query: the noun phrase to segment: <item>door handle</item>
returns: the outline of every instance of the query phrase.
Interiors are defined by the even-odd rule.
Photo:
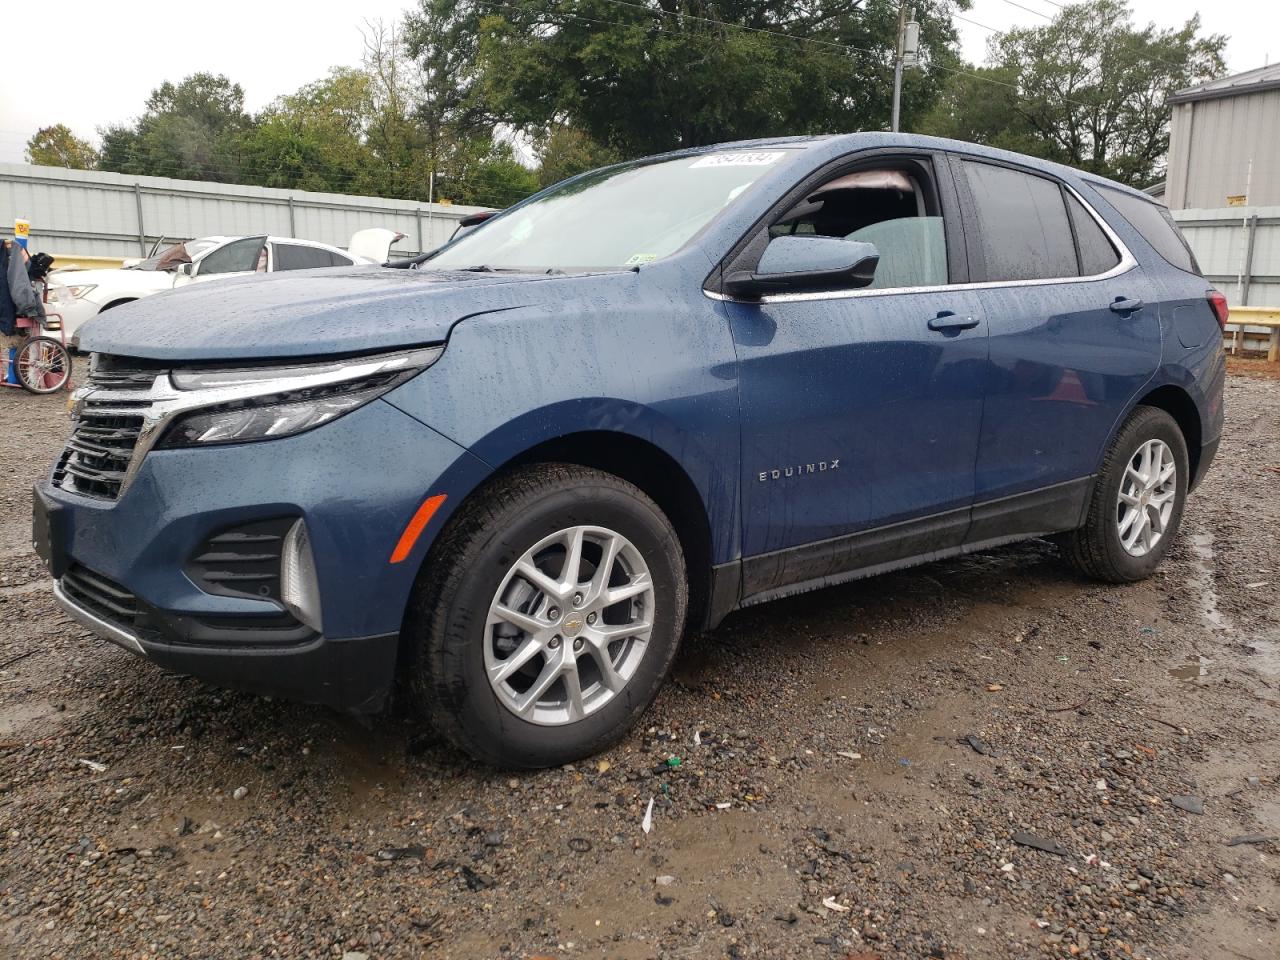
[[[933,331],[944,332],[956,332],[976,327],[980,321],[975,317],[958,315],[950,311],[943,311],[928,321],[928,328]]]
[[[1118,298],[1110,304],[1110,309],[1117,314],[1126,314],[1135,312],[1143,308],[1144,302],[1140,299],[1122,298]]]

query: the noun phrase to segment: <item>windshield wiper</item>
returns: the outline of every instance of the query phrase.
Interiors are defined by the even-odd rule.
[[[566,271],[553,267],[543,269],[538,267],[497,267],[485,264],[456,268],[459,272],[532,274],[553,275],[565,275]]]

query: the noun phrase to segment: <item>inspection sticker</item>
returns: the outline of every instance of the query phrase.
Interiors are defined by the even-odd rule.
[[[690,168],[737,166],[765,166],[773,164],[784,155],[784,151],[762,151],[752,152],[736,151],[734,152],[708,155],[700,158],[691,164]]]

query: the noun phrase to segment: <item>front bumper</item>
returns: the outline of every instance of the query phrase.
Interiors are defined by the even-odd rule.
[[[222,687],[320,704],[353,713],[375,713],[385,706],[392,686],[399,639],[399,634],[340,640],[317,637],[305,644],[290,648],[228,649],[196,647],[147,640],[71,599],[58,580],[54,584],[55,601],[66,613],[91,632],[173,672],[194,676]]]
[[[63,335],[68,346],[77,349],[81,327],[101,312],[101,306],[90,300],[81,298],[62,300],[49,305],[49,310],[58,313],[62,319]]]
[[[69,492],[47,480],[36,493],[56,522],[41,525],[51,539],[56,600],[67,613],[92,632],[166,668],[229,687],[324,704],[353,712],[380,709],[392,687],[401,622],[429,542],[448,517],[442,507],[406,562],[391,564],[388,559],[405,525],[426,496],[445,491],[451,510],[489,469],[462,448],[380,399],[314,431],[272,441],[195,449],[151,451],[145,458],[131,484],[116,501]],[[278,629],[278,621],[290,619],[277,601],[212,588],[193,571],[192,561],[221,532],[275,519],[302,518],[309,532],[322,608],[323,635],[295,622],[295,630]]]

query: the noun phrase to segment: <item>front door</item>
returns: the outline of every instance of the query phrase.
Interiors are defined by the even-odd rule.
[[[949,180],[935,180],[931,159],[876,160],[876,165],[839,173],[770,225],[771,235],[816,233],[875,243],[881,258],[872,287],[818,294],[776,295],[757,303],[725,303],[738,357],[742,431],[744,596],[834,577],[849,570],[891,564],[894,560],[954,547],[963,541],[974,491],[974,472],[987,364],[987,328],[977,293],[951,285],[960,232],[945,220],[955,216]]]

